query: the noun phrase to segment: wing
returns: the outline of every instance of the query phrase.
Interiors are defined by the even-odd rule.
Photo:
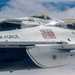
[[[66,45],[68,44],[62,45],[64,44],[60,45],[53,46],[52,45],[53,49],[57,50],[55,49],[63,51],[68,51],[75,50],[75,44],[70,44]]]
[[[35,46],[48,46],[46,47],[51,46],[49,47],[53,50],[65,51],[68,51],[75,50],[75,44],[69,44],[66,42],[43,42],[39,43],[34,43]]]
[[[31,19],[25,18],[21,19],[23,18],[19,19],[21,18],[17,19],[8,19],[0,20],[0,31],[8,30],[19,29],[26,28],[35,27],[39,25],[37,22],[31,21]]]
[[[27,46],[31,48],[33,48],[30,46],[39,47],[49,47],[53,50],[66,51],[68,51],[75,50],[75,44],[69,44],[66,42],[25,42],[25,46]]]
[[[10,23],[17,24],[21,24],[22,22],[22,20],[16,19],[7,19],[0,22],[1,23]]]

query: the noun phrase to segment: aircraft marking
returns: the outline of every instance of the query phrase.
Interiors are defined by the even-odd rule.
[[[27,19],[31,22],[34,22],[34,19],[32,18]]]
[[[56,38],[54,32],[52,30],[48,29],[41,29],[40,31],[42,35],[45,39],[49,39]]]
[[[0,39],[16,39],[20,37],[17,35],[3,35],[5,36],[0,35]]]

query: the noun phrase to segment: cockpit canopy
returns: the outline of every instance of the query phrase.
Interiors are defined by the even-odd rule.
[[[50,17],[46,15],[41,14],[39,15],[34,15],[31,17],[37,18],[49,20],[52,20],[52,18],[50,18]]]

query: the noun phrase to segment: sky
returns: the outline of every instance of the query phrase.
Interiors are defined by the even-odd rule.
[[[36,14],[46,14],[53,18],[54,19],[67,19],[65,18],[73,19],[71,18],[75,19],[75,0],[0,0],[0,18],[14,18],[18,17],[16,18],[21,17],[30,16]]]
[[[7,18],[15,18],[29,16],[36,14],[46,14],[53,18],[54,19],[75,19],[75,0],[0,0],[0,19]],[[37,70],[33,70],[27,71],[27,70],[12,72],[14,73],[5,72],[1,72],[0,74],[3,75],[75,75],[75,65],[73,64],[71,65],[69,65],[58,68],[46,69]]]

